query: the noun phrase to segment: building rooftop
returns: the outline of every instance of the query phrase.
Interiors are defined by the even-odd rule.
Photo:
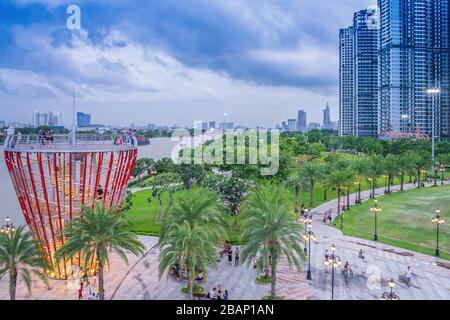
[[[7,136],[4,145],[6,151],[35,152],[94,152],[102,152],[126,150],[137,148],[138,144],[137,138],[133,135],[121,134],[83,134],[77,133],[74,138],[72,134],[54,134],[53,138],[42,136],[37,134],[31,135],[26,135],[16,134]]]

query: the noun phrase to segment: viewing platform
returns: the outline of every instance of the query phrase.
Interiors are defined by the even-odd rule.
[[[17,134],[6,137],[4,144],[5,151],[26,152],[98,152],[121,151],[135,149],[138,145],[138,141],[135,135],[129,134],[79,134],[77,133],[74,138],[72,134],[55,134],[51,137],[48,137],[36,134],[30,135],[25,135]]]

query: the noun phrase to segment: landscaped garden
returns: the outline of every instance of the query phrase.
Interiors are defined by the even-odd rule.
[[[436,225],[432,223],[432,217],[436,214],[435,210],[439,208],[446,221],[450,221],[450,186],[432,187],[398,192],[377,198],[378,204],[382,210],[377,217],[378,240],[381,242],[431,255],[435,254],[436,242]],[[344,234],[366,239],[373,240],[374,236],[374,215],[370,211],[370,207],[374,204],[371,200],[344,213]],[[440,256],[445,259],[450,260],[450,223],[445,223],[440,226]],[[339,227],[339,222],[337,218],[335,222]]]

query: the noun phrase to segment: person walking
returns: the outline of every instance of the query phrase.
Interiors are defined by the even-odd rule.
[[[232,264],[233,251],[231,247],[230,247],[228,251],[228,261],[231,266]]]
[[[240,256],[240,252],[238,247],[236,247],[235,250],[235,267],[238,267],[239,266]]]

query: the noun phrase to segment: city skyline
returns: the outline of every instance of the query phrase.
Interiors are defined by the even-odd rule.
[[[295,5],[285,2],[269,2],[260,7],[251,2],[236,2],[232,4],[215,4],[198,1],[189,6],[169,1],[163,6],[155,2],[150,6],[154,12],[120,1],[110,7],[103,19],[96,19],[104,4],[80,0],[81,30],[69,30],[65,29],[68,1],[57,1],[2,1],[0,13],[6,22],[1,37],[0,75],[2,82],[0,89],[0,120],[30,122],[28,115],[33,110],[61,110],[63,114],[70,114],[72,86],[75,81],[77,88],[77,111],[89,113],[101,123],[120,125],[156,123],[190,125],[196,120],[219,120],[224,112],[228,112],[230,121],[249,126],[273,126],[283,120],[283,115],[295,112],[300,106],[306,110],[313,122],[321,122],[323,105],[329,100],[333,118],[337,117],[338,93],[338,81],[336,73],[338,62],[336,32],[357,9],[374,4],[374,1],[347,1],[336,4],[333,0],[317,4],[301,0]],[[170,26],[170,31],[161,26],[155,12],[164,16]],[[310,17],[328,15],[327,24],[319,23]],[[65,116],[63,120],[66,127],[71,121],[71,117]],[[152,17],[147,25],[142,24],[146,16]]]

